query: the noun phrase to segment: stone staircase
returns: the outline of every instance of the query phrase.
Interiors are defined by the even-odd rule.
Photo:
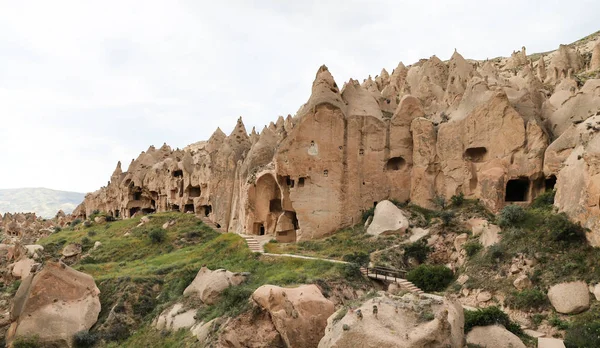
[[[264,250],[262,246],[259,242],[258,240],[251,236],[247,235],[241,235],[245,240],[249,248],[252,252],[264,253]]]

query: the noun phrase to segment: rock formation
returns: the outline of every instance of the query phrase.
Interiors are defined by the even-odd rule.
[[[263,285],[253,293],[252,298],[255,303],[270,314],[273,323],[287,347],[307,348],[315,347],[324,335],[328,317],[334,313],[334,303],[324,297],[316,285],[305,285],[295,288],[282,288],[270,285]]]
[[[248,133],[240,117],[232,133],[227,135],[218,128],[208,140],[174,150],[165,144],[161,148],[149,147],[123,171],[119,162],[106,187],[87,195],[74,214],[88,217],[95,209],[126,218],[139,214],[174,210],[194,213],[210,220],[225,231],[259,235],[266,234],[285,242],[318,238],[360,221],[362,213],[383,200],[410,201],[421,206],[432,207],[432,199],[437,196],[449,197],[462,193],[468,198],[478,198],[495,213],[509,203],[526,204],[546,190],[555,188],[558,178],[576,166],[558,148],[586,147],[587,159],[591,160],[598,150],[571,134],[569,139],[561,139],[565,132],[600,112],[600,79],[588,79],[583,85],[577,75],[588,71],[587,56],[592,55],[590,69],[596,66],[598,46],[575,43],[545,54],[532,62],[524,48],[509,57],[480,62],[465,59],[456,51],[447,62],[433,56],[408,66],[401,63],[390,75],[386,70],[359,83],[351,78],[341,90],[326,66],[318,68],[309,99],[294,116],[280,117],[261,131]],[[596,246],[600,241],[600,225],[585,219],[597,213],[600,191],[585,191],[593,182],[594,168],[590,165],[585,183],[563,192],[564,181],[558,180],[558,207],[591,228],[591,239]],[[560,199],[565,196],[588,196],[586,203],[567,207]]]
[[[401,298],[393,297],[380,297],[369,300],[351,311],[336,313],[329,318],[325,334],[318,347],[322,348],[367,347],[394,348],[399,347],[414,348],[437,347],[463,347],[464,333],[464,320],[462,307],[458,304],[431,299],[418,299],[409,294]],[[377,317],[373,311],[373,307],[377,305]]]
[[[99,291],[92,277],[88,275],[77,271],[61,263],[48,262],[40,272],[31,275],[23,280],[13,300],[10,311],[12,323],[7,334],[7,342],[12,342],[16,337],[37,335],[41,344],[57,344],[61,346],[71,346],[72,338],[75,333],[84,330],[89,330],[97,320],[100,310]]]
[[[223,269],[219,269],[212,271],[206,267],[202,267],[191,284],[184,290],[184,295],[197,295],[204,304],[212,304],[216,302],[223,291],[229,287],[240,285],[245,280],[245,276],[239,273],[233,273]]]

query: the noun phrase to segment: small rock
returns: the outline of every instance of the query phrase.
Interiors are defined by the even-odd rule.
[[[478,302],[486,302],[492,299],[492,295],[491,293],[486,291],[482,291],[476,297]]]
[[[468,297],[470,293],[470,290],[466,288],[463,288],[461,291],[464,297]]]
[[[144,224],[148,223],[150,222],[150,218],[147,216],[143,216],[140,220],[141,223]]]
[[[532,283],[530,279],[525,275],[519,275],[521,276],[517,277],[513,283],[513,284],[518,290],[522,290],[531,288],[532,287]]]
[[[94,250],[100,247],[102,244],[100,241],[96,241],[94,244],[93,250],[94,248]]]
[[[130,236],[131,235],[130,232],[127,232],[123,235],[126,237]]]
[[[98,224],[100,224],[106,222],[106,218],[103,216],[98,216],[94,218],[94,222]]]
[[[523,331],[528,335],[534,338],[544,337],[545,335],[546,334],[542,333],[529,329],[524,329]]]
[[[564,341],[560,339],[552,338],[548,338],[540,337],[542,338],[538,338],[538,348],[565,348]]]
[[[520,272],[520,268],[516,264],[512,264],[510,269],[510,273],[515,274]]]
[[[62,254],[65,257],[71,257],[80,254],[82,251],[82,245],[77,243],[72,243],[68,245],[63,249]]]
[[[596,284],[593,288],[592,294],[593,293],[597,301],[600,301],[600,284]]]
[[[457,236],[454,241],[454,246],[457,252],[461,250],[463,245],[467,242],[468,238],[468,234],[464,233]]]
[[[465,274],[464,274],[460,276],[459,276],[457,280],[457,283],[461,284],[459,285],[463,285],[469,280],[469,276]]]

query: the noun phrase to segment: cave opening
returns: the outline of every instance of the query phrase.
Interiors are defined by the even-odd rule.
[[[174,177],[183,177],[183,170],[176,170],[172,172],[173,176]]]
[[[548,191],[554,190],[555,188],[556,183],[557,179],[555,175],[551,175],[545,179],[545,190]]]
[[[188,196],[191,198],[200,197],[201,195],[201,190],[200,186],[192,186],[188,187]]]
[[[145,216],[146,215],[150,214],[155,213],[155,209],[149,208],[144,208],[143,210],[142,208],[142,212]]]
[[[174,211],[180,211],[179,205],[175,204],[172,204],[171,206],[171,210]]]
[[[129,212],[129,216],[132,217],[138,212],[140,211],[140,208],[138,207],[132,207],[134,208],[130,208]]]
[[[195,213],[195,208],[193,203],[191,204],[185,204],[184,207],[184,211],[185,213],[192,212],[190,213]]]
[[[133,193],[133,200],[141,200],[142,194],[141,190]]]
[[[204,216],[207,217],[212,213],[212,206],[210,205],[205,205],[207,206],[203,206],[204,212]]]
[[[406,162],[404,158],[400,157],[393,157],[388,160],[385,167],[386,171],[397,171],[402,169],[406,164]]]
[[[512,179],[507,182],[505,194],[505,202],[523,202],[527,201],[530,185],[528,178],[519,178],[515,179]]]
[[[486,160],[487,153],[487,149],[484,147],[473,147],[471,148],[467,148],[465,151],[464,155],[464,159],[475,163],[482,162]]]

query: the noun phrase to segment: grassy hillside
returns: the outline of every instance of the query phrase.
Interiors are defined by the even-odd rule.
[[[45,259],[59,258],[63,245],[74,242],[83,244],[83,257],[72,263],[72,267],[93,276],[101,292],[100,296],[102,308],[98,322],[91,331],[106,341],[99,346],[120,347],[138,347],[142,346],[165,347],[194,346],[186,334],[176,333],[168,334],[149,329],[150,322],[168,305],[182,299],[183,290],[189,285],[200,268],[205,265],[211,269],[224,268],[234,272],[250,272],[248,281],[234,290],[226,292],[221,302],[211,306],[195,303],[200,318],[207,320],[221,316],[233,316],[250,309],[247,300],[253,291],[263,284],[286,285],[309,283],[321,283],[334,280],[345,281],[348,272],[343,265],[319,261],[261,256],[250,251],[241,237],[235,234],[220,234],[212,230],[193,215],[170,212],[150,215],[150,222],[138,227],[141,218],[136,218],[99,224],[93,223],[87,227],[80,223],[73,227],[65,229],[39,241],[45,248]],[[168,228],[163,238],[156,238],[163,224],[170,220],[176,220],[175,225]],[[96,240],[103,244],[96,249],[92,248]]]
[[[9,213],[20,212],[34,212],[39,216],[47,218],[54,217],[57,212],[61,210],[68,214],[72,212],[76,207],[79,204],[83,201],[85,194],[75,192],[59,191],[43,188],[21,188],[19,189],[0,189],[0,213],[11,212]]]

